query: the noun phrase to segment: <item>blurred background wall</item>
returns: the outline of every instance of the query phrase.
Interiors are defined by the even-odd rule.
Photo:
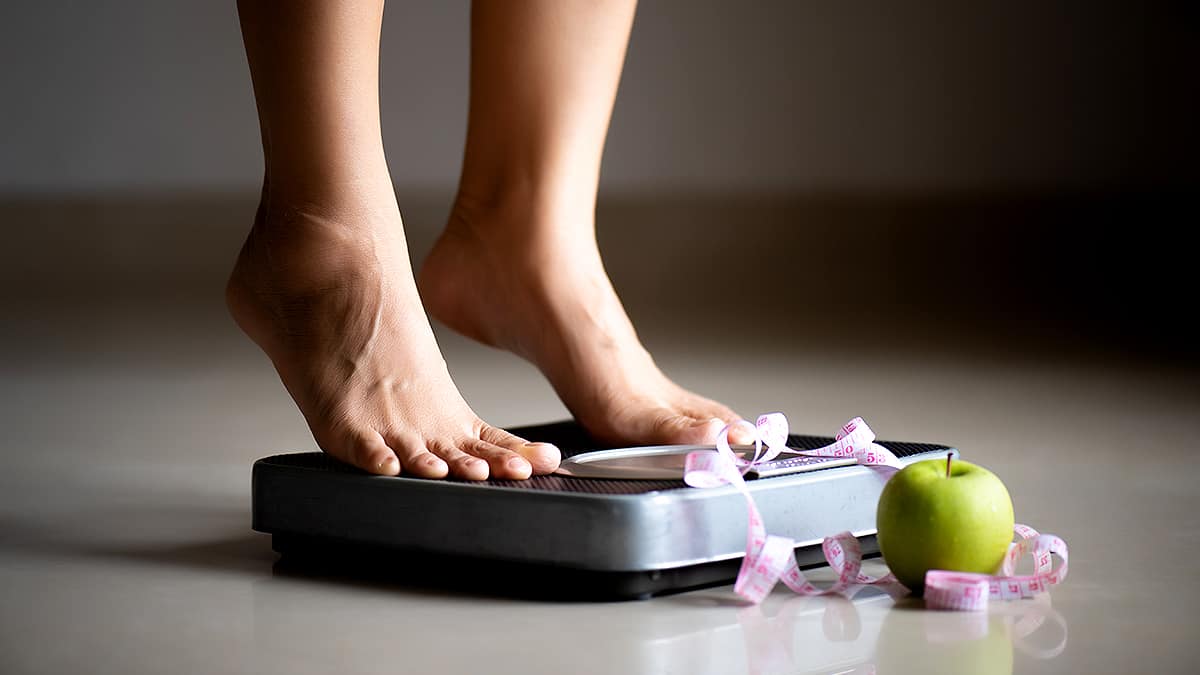
[[[813,190],[990,190],[1182,185],[1197,178],[1194,96],[1183,106],[1184,93],[1195,90],[1195,11],[1189,3],[995,2],[848,3],[777,0],[746,3],[647,0],[639,9],[605,162],[604,186],[613,192]],[[252,95],[233,3],[207,0],[78,2],[5,3],[0,10],[0,92],[0,189],[6,194],[181,190],[253,190],[262,170]],[[465,128],[469,3],[464,0],[395,0],[386,10],[382,60],[385,136],[395,181],[403,189],[453,190]]]
[[[911,326],[950,323],[987,335],[1000,328],[1047,340],[1174,356],[1196,352],[1183,332],[1161,329],[1161,318],[1189,306],[1194,282],[1186,234],[1196,222],[1198,12],[1191,3],[1003,2],[872,3],[767,1],[747,3],[645,0],[639,9],[605,159],[600,224],[610,270],[635,313],[675,305],[683,316],[714,308],[778,304],[803,327],[827,310],[855,301],[880,316],[906,316]],[[9,244],[0,255],[0,301],[17,308],[9,322],[48,313],[47,302],[94,309],[190,302],[219,313],[220,283],[250,219],[262,166],[251,88],[232,1],[4,2],[0,14],[0,222]],[[393,0],[386,11],[381,65],[385,143],[417,259],[442,223],[457,177],[466,122],[468,1]],[[752,260],[728,253],[753,236],[778,243]],[[736,277],[696,272],[732,264],[757,272]]]

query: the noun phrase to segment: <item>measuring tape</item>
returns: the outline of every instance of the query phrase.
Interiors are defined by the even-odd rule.
[[[746,498],[748,514],[747,548],[733,590],[749,602],[759,604],[780,581],[800,595],[844,594],[850,586],[858,584],[899,584],[891,573],[875,577],[861,572],[862,552],[858,540],[848,531],[824,538],[822,548],[825,558],[838,577],[832,586],[822,589],[807,581],[794,556],[795,542],[790,538],[767,534],[760,513],[742,476],[757,465],[771,461],[783,451],[797,453],[787,447],[788,423],[782,412],[761,415],[754,426],[744,419],[725,427],[718,436],[716,451],[690,452],[685,461],[685,482],[695,488],[709,488],[730,484]],[[1019,540],[1011,545],[997,576],[930,569],[925,578],[925,605],[934,609],[978,611],[986,609],[989,599],[1031,598],[1066,579],[1068,552],[1065,542],[1056,536],[1039,534],[1035,529],[1019,524],[1013,528]],[[892,473],[904,466],[891,451],[874,442],[876,436],[861,418],[855,418],[840,429],[833,444],[797,454],[819,457],[853,457],[860,464]],[[727,437],[735,425],[749,427],[754,435],[755,454],[750,460],[733,453]],[[1017,561],[1032,552],[1036,568],[1032,575],[1014,576]],[[1052,554],[1063,560],[1058,569],[1053,569]]]

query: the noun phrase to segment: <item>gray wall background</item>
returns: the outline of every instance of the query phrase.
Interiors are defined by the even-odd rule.
[[[1196,184],[1196,13],[1187,3],[893,2],[673,2],[645,0],[640,7],[606,157],[603,187],[611,193],[678,191],[988,191],[1176,187]],[[262,169],[253,103],[233,2],[139,0],[120,2],[7,2],[0,7],[0,193],[12,195],[254,190]],[[465,1],[392,0],[386,12],[382,61],[385,138],[395,179],[400,189],[449,191],[456,181],[465,126],[469,2]]]

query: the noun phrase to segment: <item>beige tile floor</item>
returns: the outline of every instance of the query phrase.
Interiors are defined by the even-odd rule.
[[[249,529],[249,469],[259,455],[313,449],[312,441],[265,359],[224,320],[214,294],[183,292],[212,286],[228,258],[179,271],[179,261],[127,254],[146,263],[127,274],[155,299],[118,297],[103,285],[115,277],[76,246],[75,279],[60,277],[62,269],[6,251],[0,372],[0,673],[316,673],[320,672],[575,673],[1191,673],[1200,654],[1196,555],[1200,552],[1200,492],[1193,427],[1200,419],[1200,371],[1193,367],[1047,341],[1031,345],[926,327],[927,314],[893,324],[881,311],[862,316],[849,333],[829,329],[829,316],[755,327],[714,325],[705,317],[647,312],[680,286],[655,284],[645,270],[615,269],[649,344],[667,370],[685,384],[723,399],[745,414],[782,409],[800,432],[829,433],[851,416],[863,415],[884,438],[948,442],[998,473],[1010,487],[1019,520],[1065,537],[1073,555],[1070,578],[1043,601],[997,605],[987,616],[928,612],[874,593],[847,599],[797,599],[780,590],[759,609],[731,605],[729,589],[713,589],[632,603],[554,604],[432,591],[401,578],[394,584],[342,581],[275,572],[268,538]],[[511,357],[444,334],[440,337],[457,382],[481,415],[499,424],[519,424],[560,418],[565,412],[533,369]],[[136,238],[107,237],[106,255],[121,258],[153,234],[153,217]],[[228,246],[236,239],[191,228],[183,243]],[[58,305],[46,305],[19,282],[38,277]],[[174,284],[193,271],[201,283]]]
[[[313,672],[680,673],[850,672],[1067,673],[1195,672],[1199,593],[1195,577],[1200,531],[1194,435],[1200,392],[1197,372],[1152,365],[924,351],[859,352],[746,339],[696,346],[661,325],[649,338],[667,368],[687,384],[724,398],[745,413],[785,409],[798,429],[826,434],[850,416],[864,415],[883,436],[949,442],[999,474],[1010,487],[1020,520],[1067,538],[1074,556],[1069,580],[1045,601],[996,607],[988,616],[931,613],[872,593],[854,599],[795,599],[780,590],[759,610],[734,607],[725,588],[629,603],[555,604],[464,595],[391,584],[342,582],[273,573],[268,539],[249,530],[249,465],[258,455],[313,447],[303,425],[263,358],[220,321],[181,322],[149,341],[137,318],[115,325],[80,324],[57,356],[7,350],[3,365],[0,494],[0,669],[5,673]],[[559,418],[564,411],[532,369],[509,357],[443,334],[443,344],[460,385],[481,414],[503,424]],[[90,354],[84,330],[106,335]],[[1031,635],[1016,635],[1038,616],[1044,623]]]

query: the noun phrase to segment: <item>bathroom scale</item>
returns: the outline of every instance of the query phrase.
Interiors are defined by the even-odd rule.
[[[733,486],[697,489],[682,481],[683,456],[704,446],[612,448],[595,442],[573,421],[509,429],[518,436],[556,444],[564,457],[559,473],[523,480],[458,481],[370,475],[321,453],[282,454],[257,460],[252,471],[252,528],[272,535],[272,546],[281,556],[277,571],[318,571],[465,590],[573,600],[638,598],[733,582],[744,554],[747,522],[746,501]],[[762,513],[768,532],[793,538],[801,567],[825,565],[820,545],[825,536],[848,530],[860,539],[865,555],[878,555],[874,511],[887,474],[841,460],[784,455],[747,477],[747,486]],[[877,441],[906,463],[958,454],[956,449],[939,444]],[[816,449],[834,442],[830,437],[790,435],[787,446],[796,450]]]

